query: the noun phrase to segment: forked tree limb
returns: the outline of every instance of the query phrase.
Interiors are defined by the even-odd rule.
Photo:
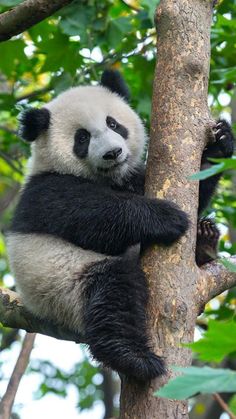
[[[224,267],[220,262],[215,261],[204,265],[201,269],[201,274],[199,278],[197,289],[197,294],[196,298],[198,299],[200,308],[204,308],[204,305],[213,298],[223,292],[235,286],[236,286],[236,273],[231,272]],[[228,260],[236,265],[236,256],[233,256],[226,260]]]
[[[39,333],[63,340],[73,341],[77,343],[83,343],[82,337],[79,333],[77,334],[58,325],[53,324],[49,322],[44,321],[35,317],[25,309],[20,299],[19,295],[15,292],[4,288],[0,288],[0,321],[3,326],[13,328],[26,330],[27,332],[34,333]]]
[[[72,0],[27,0],[14,8],[1,14],[0,15],[0,41],[4,41],[8,40],[13,36],[17,35],[28,29],[32,26],[36,24],[55,13],[55,12],[72,2]]]
[[[16,394],[22,377],[27,367],[29,360],[30,354],[33,348],[33,345],[35,340],[36,334],[32,333],[26,333],[22,346],[21,350],[13,371],[10,379],[5,393],[1,400],[0,405],[0,419],[10,419],[12,409]]]

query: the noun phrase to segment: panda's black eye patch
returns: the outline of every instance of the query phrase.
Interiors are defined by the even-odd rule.
[[[112,129],[115,130],[117,127],[117,123],[115,119],[109,116],[106,118],[106,120],[107,126]]]
[[[129,138],[128,137],[128,129],[124,126],[116,121],[113,117],[109,116],[107,116],[106,121],[107,126],[115,132],[122,136],[125,139]]]
[[[73,150],[77,157],[81,158],[85,158],[86,157],[88,153],[88,149],[91,135],[90,134],[86,129],[82,128],[81,128],[77,130],[74,137],[74,145]]]

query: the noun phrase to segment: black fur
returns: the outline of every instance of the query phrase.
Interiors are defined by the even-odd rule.
[[[46,173],[32,177],[23,191],[13,219],[12,230],[16,232],[27,233],[45,233],[55,235],[83,248],[110,255],[118,255],[124,252],[127,247],[140,242],[144,248],[153,243],[169,245],[179,239],[185,232],[188,227],[188,219],[185,213],[172,203],[164,200],[151,199],[124,191],[116,190],[111,187],[105,186],[71,175],[62,175],[54,173]]]
[[[88,152],[89,145],[90,141],[90,133],[85,129],[81,128],[77,130],[74,137],[74,144],[73,151],[77,157],[81,158],[85,158],[87,156]]]
[[[122,258],[114,260],[106,260],[95,264],[89,267],[85,273],[88,285],[86,289],[84,301],[85,303],[84,315],[85,335],[85,340],[89,345],[92,353],[94,357],[105,365],[115,370],[139,381],[147,381],[165,372],[163,360],[152,352],[148,341],[146,319],[146,310],[148,298],[148,289],[145,276],[138,264],[134,262]]]
[[[128,87],[125,82],[121,75],[118,71],[109,69],[108,69],[103,72],[101,79],[101,85],[118,94],[119,95],[127,101],[129,101],[130,95]]]
[[[19,134],[23,139],[27,141],[32,142],[37,139],[37,138],[41,133],[49,128],[50,120],[50,114],[49,110],[45,108],[39,109],[29,109],[22,113],[20,117],[20,123]]]
[[[218,120],[212,132],[214,139],[214,143],[210,142],[205,149],[202,156],[201,169],[209,167],[214,164],[207,159],[210,158],[224,158],[231,157],[233,153],[234,149],[234,137],[230,126],[227,121],[223,120]],[[218,182],[222,174],[218,174],[208,178],[200,182],[200,187],[199,192],[200,196],[199,203],[199,213],[200,215],[208,205],[213,194],[216,188]]]
[[[44,173],[33,176],[24,187],[12,224],[12,231],[20,233],[46,233],[60,237],[85,249],[93,250],[104,254],[120,256],[115,260],[106,258],[101,262],[88,266],[84,272],[88,285],[84,292],[84,323],[85,339],[89,346],[94,357],[115,370],[139,381],[147,381],[165,372],[163,360],[152,352],[148,340],[146,320],[146,309],[148,298],[148,289],[145,276],[140,267],[137,258],[130,258],[124,254],[128,247],[139,243],[143,249],[153,243],[169,245],[176,241],[184,234],[188,227],[188,216],[172,203],[164,200],[150,199],[143,196],[144,188],[144,170],[140,167],[132,177],[124,179],[122,185],[117,185],[107,178],[98,178],[96,182],[74,176],[55,173]],[[199,266],[215,256],[211,251],[217,251],[218,232],[213,224],[205,221],[199,221],[196,260]],[[38,110],[33,109],[22,116],[22,136],[29,141],[35,140],[41,132],[49,127],[50,113],[46,109]],[[215,144],[207,146],[202,158],[202,165],[208,164],[208,157],[221,153],[221,157],[231,156],[233,136],[228,125],[222,120],[222,125],[215,134]],[[128,88],[118,72],[107,69],[103,74],[101,84],[128,101],[129,95]],[[214,177],[200,183],[199,213],[206,207],[217,183],[219,177]],[[80,158],[86,157],[89,141],[89,136],[82,141],[82,133],[80,129],[75,135],[74,152]],[[119,132],[124,138],[127,134],[124,130]]]
[[[107,126],[120,135],[125,139],[129,138],[128,137],[128,129],[124,126],[118,122],[112,117],[111,116],[107,116],[106,120]],[[115,126],[113,129],[111,125],[112,123],[116,125]]]
[[[197,243],[196,262],[198,266],[202,266],[204,264],[216,259],[217,255],[218,244],[219,236],[220,236],[219,231],[214,221],[208,218],[203,218],[198,221],[197,234]]]
[[[234,149],[234,137],[230,126],[226,120],[218,120],[212,132],[214,142],[209,142],[203,153],[201,165],[202,169],[209,167],[215,163],[209,161],[208,158],[226,158],[232,156]],[[219,237],[219,232],[215,224],[212,220],[205,218],[198,221],[196,252],[196,263],[200,266],[215,259],[217,256],[218,241]],[[217,174],[200,182],[199,191],[199,214],[201,214],[207,206],[216,188],[218,182],[222,174]]]
[[[96,183],[70,175],[62,175],[55,173],[46,173],[32,177],[23,190],[13,221],[12,230],[21,233],[46,233],[60,237],[84,248],[111,255],[122,255],[130,245],[141,243],[143,247],[155,242],[169,245],[183,235],[188,226],[187,215],[173,204],[163,200],[149,199],[137,194],[143,193],[144,173],[142,166],[132,177],[124,180],[123,186],[118,186],[110,181],[110,185],[103,185],[104,180]],[[137,381],[144,382],[164,373],[165,369],[163,360],[152,352],[148,340],[146,320],[146,309],[148,298],[148,289],[145,276],[140,267],[137,257],[130,258],[129,254],[115,260],[106,259],[103,261],[89,266],[80,275],[86,275],[87,285],[84,298],[84,338],[95,358],[122,374]]]

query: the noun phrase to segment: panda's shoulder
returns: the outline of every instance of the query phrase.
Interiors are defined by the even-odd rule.
[[[69,186],[78,185],[82,185],[86,183],[86,180],[82,178],[73,175],[67,174],[62,174],[55,172],[44,172],[36,174],[35,174],[31,176],[27,179],[26,186],[27,187],[38,187],[55,188],[59,188],[64,186],[62,185],[71,185]]]
[[[62,197],[63,195],[66,200],[73,193],[80,193],[86,188],[87,182],[85,179],[74,176],[73,175],[61,174],[54,172],[45,172],[43,173],[35,174],[29,177],[24,185],[23,190],[21,196],[22,199],[37,199],[41,197],[45,200],[47,197],[51,199],[56,199],[56,197]]]
[[[133,192],[139,195],[144,195],[145,175],[145,168],[144,164],[140,164],[139,166],[135,168],[134,172],[132,174],[127,180],[124,184],[124,191],[125,189],[131,192]]]

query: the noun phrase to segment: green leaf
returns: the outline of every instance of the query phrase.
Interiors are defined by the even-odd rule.
[[[57,95],[64,91],[72,86],[73,82],[73,78],[70,74],[65,72],[65,73],[54,79],[52,85],[55,91],[55,95]]]
[[[222,163],[214,165],[213,165],[208,169],[198,172],[190,176],[189,177],[190,180],[203,180],[207,178],[223,171],[224,169],[224,164]]]
[[[149,17],[152,22],[154,21],[155,11],[160,1],[161,0],[141,0],[140,4],[147,10],[148,14]]]
[[[232,413],[236,414],[236,395],[235,395],[230,399],[229,404],[229,409],[230,409]]]
[[[95,12],[93,8],[88,6],[80,5],[71,3],[71,5],[67,7],[67,14],[63,14],[59,25],[63,32],[64,33],[70,36],[74,36],[79,35],[81,42],[87,42],[87,30],[91,27],[92,23],[92,18]]]
[[[232,156],[231,158],[209,158],[209,161],[217,163],[224,163],[224,166],[225,170],[228,169],[236,169],[236,156]]]
[[[205,170],[199,172],[190,176],[189,177],[190,180],[203,180],[218,173],[220,173],[224,171],[225,170],[236,169],[236,155],[231,158],[221,159],[209,158],[210,161],[218,163],[218,164],[213,165],[209,168]]]
[[[210,320],[208,324],[208,330],[204,334],[203,338],[193,343],[185,345],[184,346],[190,347],[193,351],[199,353],[199,359],[206,361],[212,361],[219,362],[223,360],[225,356],[232,354],[236,351],[236,322],[229,321],[225,322],[222,321]]]
[[[11,7],[19,4],[23,2],[23,0],[0,0],[0,6]]]
[[[231,272],[236,273],[236,264],[231,262],[231,261],[226,258],[223,258],[219,260],[227,269],[227,270]]]
[[[2,42],[0,45],[0,56],[3,57],[7,57],[7,59],[1,59],[0,62],[0,71],[7,75],[7,76],[11,76],[13,72],[17,71],[16,70],[16,66],[22,65],[25,61],[27,64],[27,59],[24,52],[25,44],[22,40],[18,39],[14,40],[11,40],[6,42]]]
[[[125,36],[131,31],[132,27],[131,23],[130,22],[130,16],[126,16],[128,17],[121,17],[110,21],[108,29],[108,41],[110,45],[112,48],[116,48],[122,41]]]
[[[208,367],[195,367],[183,368],[175,367],[173,370],[184,373],[182,375],[170,380],[167,384],[155,393],[155,396],[180,400],[188,398],[195,395],[197,393],[205,393],[203,394],[219,392],[236,392],[236,372],[229,369],[216,369]]]

